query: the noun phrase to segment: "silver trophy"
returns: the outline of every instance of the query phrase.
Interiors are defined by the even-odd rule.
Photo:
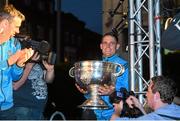
[[[76,82],[81,88],[85,89],[89,92],[90,96],[84,103],[79,106],[80,108],[87,109],[107,109],[109,108],[105,101],[102,100],[98,93],[98,90],[99,86],[108,85],[114,85],[116,81],[116,78],[124,73],[125,69],[121,64],[114,63],[108,62],[99,61],[95,60],[88,60],[86,61],[80,61],[75,63],[73,67],[69,70],[69,75],[74,78],[75,78]]]

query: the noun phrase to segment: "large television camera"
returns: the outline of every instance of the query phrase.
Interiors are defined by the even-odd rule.
[[[14,38],[16,38],[20,41],[21,45],[21,47],[22,49],[27,48],[31,48],[40,54],[40,59],[36,62],[44,60],[48,62],[49,64],[54,65],[56,60],[56,53],[54,53],[51,49],[50,44],[46,41],[45,40],[39,41],[32,40],[29,36],[19,35]],[[32,61],[31,59],[30,62]]]
[[[134,92],[133,91],[129,91],[129,92],[125,89],[127,88],[120,88],[120,90],[118,91],[113,92],[110,96],[110,101],[113,105],[113,103],[119,103],[122,99],[123,103],[123,107],[122,111],[120,115],[120,117],[123,117],[136,118],[143,115],[143,113],[136,107],[130,108],[126,102],[126,100],[130,95],[135,96]]]

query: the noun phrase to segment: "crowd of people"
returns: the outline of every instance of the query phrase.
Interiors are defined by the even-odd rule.
[[[10,4],[4,6],[0,13],[0,79],[0,120],[40,120],[44,119],[43,114],[44,109],[46,105],[48,93],[47,88],[47,83],[52,83],[55,75],[54,72],[54,65],[49,64],[47,61],[38,59],[40,58],[39,53],[30,48],[21,49],[21,45],[19,41],[14,37],[19,31],[21,24],[25,19],[25,16],[12,5]],[[106,85],[98,87],[98,93],[101,97],[108,105],[111,108],[107,109],[102,109],[92,110],[84,109],[81,120],[95,119],[93,120],[118,120],[129,119],[129,117],[120,117],[123,109],[123,101],[114,104],[110,103],[110,95],[115,91],[119,91],[121,87],[129,90],[128,73],[128,62],[117,55],[116,52],[120,46],[118,38],[116,34],[112,32],[110,32],[103,35],[100,45],[100,48],[102,52],[102,61],[105,62],[119,63],[125,67],[125,71],[122,75],[117,78],[115,85]],[[142,113],[144,115],[133,119],[142,120],[146,119],[149,120],[153,119],[156,120],[163,120],[167,119],[180,120],[180,106],[173,103],[173,100],[176,95],[177,91],[176,85],[173,80],[170,79],[163,76],[154,76],[151,80],[146,96],[147,96],[147,102],[149,106],[154,111],[150,113],[146,113],[142,105],[135,96],[129,96],[126,100],[126,102],[130,108],[137,107]],[[88,91],[83,89],[77,84],[75,85],[77,88],[86,98],[90,97]]]

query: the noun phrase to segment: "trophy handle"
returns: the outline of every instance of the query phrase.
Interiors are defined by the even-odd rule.
[[[119,72],[112,74],[117,77],[118,76],[122,75],[124,73],[125,69],[125,67],[123,65],[115,63],[120,67],[120,68]]]
[[[72,67],[69,71],[69,76],[73,78],[75,77],[74,74],[74,68],[76,67]]]

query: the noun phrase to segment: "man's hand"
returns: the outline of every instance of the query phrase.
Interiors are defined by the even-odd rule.
[[[10,66],[16,63],[17,61],[24,52],[20,50],[18,50],[15,54],[11,55],[8,59],[8,62],[9,66]]]
[[[80,88],[81,87],[77,84],[75,84],[76,87],[81,93],[86,94],[88,93],[88,91],[84,89]]]
[[[132,96],[129,96],[126,100],[126,102],[129,106],[131,108],[136,107],[140,109],[143,114],[147,114],[146,113],[143,107],[143,106],[136,97]]]
[[[29,60],[34,53],[34,49],[33,51],[32,48],[28,48],[30,49],[25,49],[21,50],[22,52],[21,56],[18,58],[17,63],[18,66],[23,67],[24,66],[26,61]]]
[[[137,107],[137,108],[141,107],[141,104],[137,98],[133,96],[129,96],[126,100],[126,102],[129,106],[130,108]]]
[[[109,95],[113,93],[115,89],[116,88],[112,85],[109,86],[105,84],[103,86],[99,86],[98,91],[99,95]]]

